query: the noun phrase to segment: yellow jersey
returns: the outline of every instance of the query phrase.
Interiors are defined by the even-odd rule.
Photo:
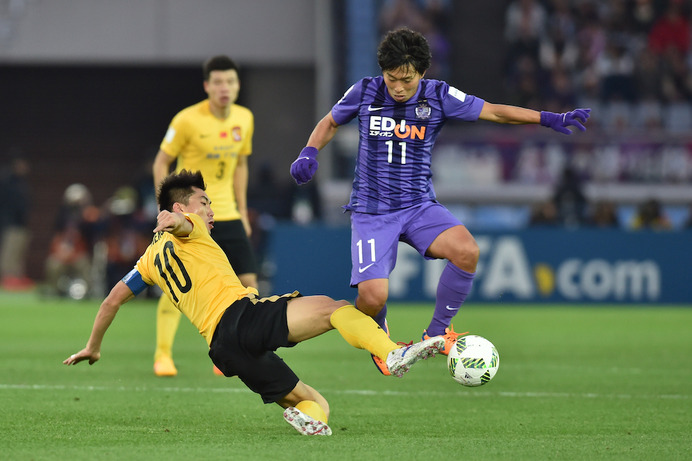
[[[201,171],[207,187],[206,191],[212,202],[216,221],[227,221],[240,219],[234,190],[233,179],[239,156],[249,156],[252,152],[252,138],[254,130],[254,116],[248,108],[235,104],[231,106],[230,115],[225,119],[219,119],[210,112],[208,99],[182,110],[174,117],[160,146],[161,150],[172,157],[177,158],[176,172],[185,169],[193,171]]]
[[[186,237],[177,237],[167,232],[158,232],[145,252],[137,262],[135,268],[144,283],[159,286],[175,305],[197,328],[209,345],[216,327],[226,309],[234,302],[242,298],[259,294],[253,287],[244,287],[231,267],[225,254],[211,237],[204,222],[197,214],[185,213],[186,219],[193,224],[193,231]],[[131,278],[132,272],[127,276]]]

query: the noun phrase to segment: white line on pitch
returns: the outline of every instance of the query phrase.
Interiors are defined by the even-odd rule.
[[[335,394],[350,394],[368,396],[440,396],[447,397],[451,395],[458,397],[494,397],[517,398],[574,398],[595,399],[599,398],[614,399],[654,399],[677,400],[688,400],[692,396],[683,394],[663,394],[657,395],[579,393],[533,392],[513,392],[465,389],[445,391],[436,391],[424,390],[412,392],[408,391],[352,389],[326,390],[320,392]],[[196,392],[203,393],[251,393],[247,388],[205,388],[178,387],[104,386],[56,385],[22,384],[0,384],[0,390],[56,390],[79,391],[107,391],[192,393]]]

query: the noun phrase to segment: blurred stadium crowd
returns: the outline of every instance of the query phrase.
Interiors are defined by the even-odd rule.
[[[659,199],[649,198],[635,207],[623,207],[611,201],[601,200],[589,206],[580,182],[685,184],[692,180],[692,72],[691,28],[692,3],[688,0],[616,0],[605,2],[586,0],[511,0],[506,11],[505,36],[508,46],[505,69],[509,103],[559,112],[575,107],[590,107],[589,140],[580,145],[554,147],[569,159],[549,179],[556,188],[551,200],[536,205],[531,213],[530,224],[565,223],[560,217],[566,195],[571,198],[574,218],[566,220],[575,224],[600,221],[616,227],[665,229],[690,227],[690,209],[683,206],[666,209]],[[539,169],[529,168],[528,181],[542,181],[539,177],[530,177]],[[674,221],[666,213],[687,214]]]
[[[692,201],[669,208],[655,196],[627,206],[608,200],[591,200],[585,190],[586,182],[673,183],[689,185],[692,180],[692,0],[511,0],[506,2],[504,33],[507,53],[504,57],[504,84],[508,98],[506,103],[561,113],[576,107],[592,107],[587,133],[580,140],[558,145],[545,138],[509,142],[493,133],[486,137],[477,135],[470,145],[458,144],[448,163],[444,163],[446,146],[455,142],[454,136],[440,144],[438,181],[476,181],[550,184],[552,192],[546,201],[512,207],[513,227],[580,227],[665,230],[692,230]],[[144,175],[114,192],[105,204],[94,204],[88,189],[83,184],[72,184],[64,191],[63,205],[54,218],[54,237],[45,261],[45,294],[78,297],[101,295],[131,268],[150,240],[156,209],[151,176]],[[265,259],[266,237],[277,219],[303,224],[322,220],[323,206],[315,183],[303,188],[284,188],[269,165],[250,165],[259,171],[260,184],[250,184],[248,197],[254,229],[253,240],[261,266]],[[0,213],[2,288],[13,290],[32,288],[34,282],[26,277],[23,261],[30,236],[26,225],[31,200],[25,179],[29,166],[19,161],[6,166],[0,185],[7,196],[17,197]],[[425,31],[436,53],[430,77],[449,79],[451,61],[451,0],[388,0],[381,2],[379,29],[386,30],[405,24]],[[476,223],[463,206],[456,208],[470,227]],[[271,269],[264,266],[259,279],[270,277]],[[484,145],[481,154],[474,144]]]
[[[576,106],[593,108],[590,129],[595,125],[611,132],[632,129],[661,130],[670,133],[688,133],[692,128],[692,84],[690,42],[690,2],[683,0],[615,0],[604,2],[585,0],[513,0],[507,8],[505,36],[510,50],[506,59],[506,82],[514,104],[532,107],[541,107],[551,111],[562,112]]]

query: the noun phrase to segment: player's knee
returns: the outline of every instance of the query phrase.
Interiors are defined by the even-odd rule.
[[[341,307],[352,304],[345,300],[336,300],[328,296],[322,295],[316,295],[321,299],[322,303],[320,304],[324,305],[327,310],[331,310],[332,312]]]
[[[319,316],[325,324],[326,328],[325,331],[332,328],[331,321],[331,315],[339,308],[352,304],[345,300],[335,300],[327,296],[320,295],[321,301],[319,311],[320,315]]]
[[[475,272],[480,256],[480,250],[475,240],[470,240],[462,243],[455,251],[453,257],[449,259],[454,265],[468,272]]]
[[[475,240],[471,240],[473,241],[467,243],[464,250],[466,257],[471,264],[475,267],[478,262],[480,254],[480,249]]]
[[[353,304],[348,301],[344,300],[334,300],[335,308],[335,310],[341,307],[346,306],[351,304]]]
[[[379,313],[386,303],[387,298],[386,293],[379,292],[371,290],[366,290],[363,292],[359,292],[357,303],[357,308],[366,314],[374,317]]]

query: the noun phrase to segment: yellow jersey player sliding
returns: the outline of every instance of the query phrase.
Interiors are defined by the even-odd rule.
[[[158,285],[179,310],[195,325],[208,344],[211,360],[227,377],[238,376],[248,388],[260,395],[264,403],[276,403],[284,409],[283,418],[299,432],[306,435],[332,435],[328,424],[329,404],[318,391],[301,381],[291,369],[274,351],[280,347],[290,347],[335,328],[350,345],[365,350],[385,361],[391,375],[401,377],[416,361],[433,356],[444,348],[444,337],[437,336],[401,348],[370,318],[345,301],[321,295],[303,297],[299,292],[267,298],[258,298],[256,289],[244,287],[232,269],[224,253],[210,235],[214,222],[214,215],[201,173],[184,170],[169,176],[161,183],[158,193],[159,213],[152,243],[138,261],[134,269],[116,284],[100,306],[86,347],[64,360],[63,364],[72,365],[85,360],[92,364],[99,360],[102,340],[121,305],[132,299],[148,285]]]

